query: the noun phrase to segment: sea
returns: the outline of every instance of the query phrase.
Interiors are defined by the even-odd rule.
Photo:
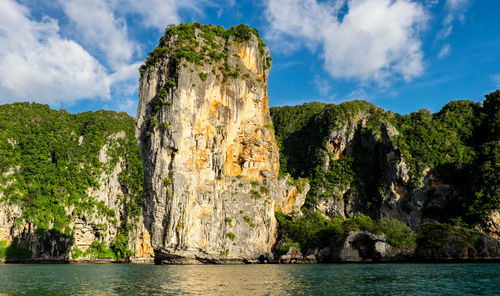
[[[38,264],[0,264],[0,295],[500,295],[500,263],[429,264],[400,264],[323,264],[301,265],[193,265],[189,266],[175,265],[103,264]]]

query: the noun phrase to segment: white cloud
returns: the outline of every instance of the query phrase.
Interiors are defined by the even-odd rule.
[[[450,44],[444,44],[441,49],[439,53],[438,54],[438,58],[440,58],[440,59],[445,57],[449,55],[451,51],[451,47]]]
[[[320,42],[322,38],[321,33],[325,24],[336,23],[336,15],[343,1],[338,1],[333,4],[325,3],[320,3],[315,0],[276,0],[274,1],[269,1],[267,7],[267,19],[273,27],[266,34],[278,34],[271,37],[281,37],[280,34],[285,34],[300,38],[306,37],[313,42]]]
[[[320,47],[325,63],[325,68],[332,77],[337,78],[358,79],[365,82],[374,81],[380,84],[385,84],[395,77],[401,77],[406,80],[410,80],[423,72],[423,56],[419,34],[426,24],[428,17],[426,12],[420,4],[407,0],[358,0],[321,2],[317,0],[269,0],[267,4],[267,11],[266,16],[270,26],[267,37],[274,41],[293,43],[302,42],[312,50]],[[348,10],[344,16],[338,13],[347,6]]]
[[[99,62],[76,42],[62,38],[59,33],[59,24],[53,19],[46,17],[41,21],[31,19],[28,9],[12,0],[1,0],[0,5],[0,104],[17,100],[31,100],[58,105],[62,102],[70,102],[83,98],[90,98],[94,97],[109,98],[110,94],[109,88],[110,82],[105,69]]]
[[[106,104],[134,114],[131,103],[137,91],[138,68],[142,62],[137,60],[142,50],[140,45],[129,31],[135,26],[164,30],[167,25],[180,22],[182,13],[201,16],[207,7],[218,9],[236,5],[234,0],[215,1],[211,0],[61,0],[54,1],[50,0],[31,1],[26,0],[0,0],[0,104],[20,100],[27,100],[50,104],[54,106],[69,105],[84,99],[94,99],[107,100]],[[44,16],[48,12],[52,17]],[[132,32],[137,33],[136,27]]]
[[[82,38],[83,43],[89,47],[97,47],[98,50],[103,53],[107,64],[113,69],[120,67],[125,63],[129,62],[138,46],[128,39],[127,32],[126,21],[122,19],[117,19],[113,13],[112,9],[109,4],[104,1],[98,0],[59,0],[64,11],[71,21],[75,24],[76,30]]]

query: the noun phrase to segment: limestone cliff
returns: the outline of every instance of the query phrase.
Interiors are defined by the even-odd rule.
[[[451,101],[436,114],[424,109],[405,115],[384,110],[364,101],[353,101],[340,104],[307,103],[301,106],[287,106],[271,108],[271,113],[280,150],[280,169],[296,178],[309,178],[311,189],[307,195],[304,219],[281,217],[280,224],[283,235],[279,245],[284,249],[298,243],[304,250],[327,247],[340,254],[341,243],[333,245],[321,235],[338,231],[340,217],[348,227],[357,224],[352,231],[385,232],[389,244],[397,243],[404,237],[416,244],[416,248],[403,250],[404,257],[439,260],[469,260],[498,258],[500,253],[499,243],[500,173],[498,158],[500,147],[499,142],[500,91],[487,95],[483,104],[466,101]],[[380,238],[361,236],[360,240],[367,239],[370,251]],[[366,215],[376,221],[373,227],[366,227],[367,223],[356,221],[366,219]],[[308,224],[314,231],[308,232],[295,225]],[[387,233],[399,232],[401,236],[395,239]],[[346,241],[344,255],[352,251]],[[342,232],[335,236],[343,239],[349,234]],[[311,236],[317,245],[309,244]]]
[[[267,82],[271,59],[256,30],[243,25],[226,30],[221,27],[186,24],[168,28],[160,43],[141,70],[136,134],[139,140],[145,175],[145,225],[150,231],[157,263],[234,262],[253,262],[270,251],[276,239],[275,210],[291,211],[301,209],[307,189],[299,193],[284,181],[278,181],[279,157],[268,107]]]
[[[142,167],[134,134],[134,120],[125,114],[105,111],[70,114],[64,110],[56,111],[39,104],[17,103],[0,106],[0,153],[2,157],[0,161],[0,258],[13,262],[21,260],[27,261],[112,260],[125,260],[150,261],[153,255],[149,235],[142,223]]]
[[[416,231],[423,222],[436,221],[480,227],[494,235],[498,232],[498,162],[494,161],[498,150],[498,135],[489,132],[497,127],[493,124],[500,95],[498,90],[496,96],[492,93],[483,106],[469,101],[451,101],[439,112],[432,114],[425,109],[405,115],[388,112],[369,103],[361,101],[346,102],[339,105],[311,103],[293,107],[276,107],[271,110],[281,153],[280,158],[282,172],[310,179],[312,188],[308,195],[307,204],[309,208],[316,208],[327,216],[353,217],[362,213],[376,219],[387,218],[400,220]]]

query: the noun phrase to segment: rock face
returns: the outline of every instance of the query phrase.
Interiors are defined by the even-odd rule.
[[[120,226],[126,221],[136,220],[130,234],[130,239],[128,247],[134,254],[131,259],[132,261],[145,262],[151,261],[153,254],[149,234],[143,225],[141,216],[134,218],[127,215],[123,200],[126,188],[120,181],[119,175],[124,169],[126,165],[124,158],[120,157],[112,171],[103,171],[98,179],[95,187],[88,187],[87,192],[89,197],[114,212],[116,216],[112,218],[94,211],[86,211],[74,215],[70,225],[75,235],[65,235],[51,231],[40,232],[33,223],[27,223],[22,216],[22,210],[17,204],[0,203],[0,241],[5,241],[9,244],[13,243],[28,254],[21,259],[32,261],[69,261],[72,253],[76,248],[83,252],[90,248],[93,242],[98,241],[110,246],[120,230]],[[106,167],[111,161],[107,153],[109,146],[118,144],[115,140],[125,137],[125,133],[121,132],[109,137],[109,142],[104,145],[99,154],[99,161]],[[76,261],[90,261],[97,259],[88,256],[76,257]],[[72,208],[67,208],[67,214],[71,215]],[[15,261],[19,258],[7,258],[8,261]],[[0,191],[0,198],[4,195]]]
[[[84,252],[96,241],[103,242],[110,246],[120,231],[120,226],[127,222],[134,225],[130,231],[128,247],[135,254],[130,258],[132,261],[147,262],[152,260],[154,254],[151,246],[149,233],[144,226],[143,219],[141,215],[134,217],[127,212],[126,205],[123,201],[125,195],[128,188],[122,184],[119,175],[124,171],[127,164],[121,155],[113,170],[102,172],[98,180],[98,185],[87,189],[88,196],[97,201],[102,203],[110,210],[117,214],[112,220],[108,217],[90,212],[85,212],[76,216],[72,222],[74,231],[74,247]],[[109,142],[102,147],[99,152],[99,161],[105,166],[111,162],[111,159],[107,152],[110,146],[117,144],[117,140],[125,137],[125,132],[120,132],[109,137]],[[84,256],[75,260],[92,260],[93,258]]]
[[[438,178],[425,164],[420,164],[419,169],[422,173],[416,174],[403,154],[398,142],[401,135],[394,123],[394,114],[362,101],[354,101],[336,105],[317,103],[308,103],[301,106],[289,107],[276,107],[271,110],[276,127],[278,140],[281,141],[283,159],[289,159],[285,167],[296,176],[309,177],[314,190],[311,195],[315,201],[310,205],[329,217],[339,216],[351,218],[359,214],[366,214],[372,217],[394,219],[402,221],[416,231],[422,223],[433,220],[425,215],[426,208],[441,208],[458,193],[455,187]],[[303,138],[308,138],[310,144],[300,145]],[[491,226],[495,223],[492,219]]]
[[[417,248],[416,252],[414,256],[417,260],[430,261],[466,260],[499,260],[500,256],[500,240],[485,235],[481,235],[476,241],[471,244],[464,243],[463,238],[452,235],[448,235],[445,242],[441,245],[428,248]]]
[[[384,110],[364,101],[353,101],[335,105],[316,102],[306,103],[300,106],[286,106],[270,108],[280,149],[280,161],[282,173],[290,173],[294,178],[303,177],[310,179],[311,189],[307,202],[309,208],[314,208],[330,219],[338,215],[348,219],[363,213],[375,219],[395,219],[403,222],[416,231],[427,222],[437,221],[458,225],[470,225],[498,239],[500,231],[498,166],[495,157],[498,146],[498,106],[500,91],[487,95],[483,104],[468,101],[451,101],[438,112],[433,114],[425,109],[405,115]]]
[[[384,234],[379,234],[379,235],[364,231],[351,231],[345,241],[343,246],[338,255],[338,260],[346,262],[375,261],[393,260],[397,258],[398,252],[391,247],[387,242]]]
[[[6,138],[8,145],[1,145],[0,186],[0,257],[9,262],[28,261],[32,262],[114,260],[152,262],[153,252],[148,231],[144,227],[142,216],[142,168],[134,131],[135,121],[127,115],[106,111],[71,114],[65,111],[52,110],[47,106],[34,103],[17,103],[0,106],[0,118],[10,118],[8,123],[0,122],[3,132],[0,136],[0,143]]]
[[[489,234],[493,237],[500,240],[500,210],[497,210],[492,212],[490,216],[488,218],[485,224],[484,231]]]
[[[278,183],[278,153],[268,107],[267,80],[270,64],[269,51],[262,44],[257,32],[243,26],[236,29],[247,29],[246,35],[221,35],[216,32],[213,39],[203,36],[214,33],[213,27],[203,26],[193,27],[189,24],[169,29],[156,51],[167,47],[166,53],[153,62],[147,62],[141,77],[139,92],[140,99],[137,115],[137,133],[145,172],[145,225],[149,229],[157,263],[192,263],[253,262],[271,250],[276,238],[275,210],[291,211],[299,209],[303,204],[307,190],[298,195],[297,189],[288,187],[286,181]],[[204,57],[205,62],[197,63],[188,57],[176,59],[180,48],[184,48],[189,43],[193,52]],[[206,47],[223,57],[220,61],[202,55]],[[183,43],[182,34],[189,34],[190,40]]]

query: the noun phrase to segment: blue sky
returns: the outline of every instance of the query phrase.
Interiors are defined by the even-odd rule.
[[[483,95],[500,88],[500,1],[494,0],[266,0],[259,1],[213,0],[39,0],[0,0],[0,104],[18,101],[34,101],[75,112],[104,109],[125,111],[134,116],[137,105],[138,67],[157,43],[167,24],[198,21],[228,27],[242,23],[257,28],[270,49],[273,60],[269,83],[270,106],[294,105],[312,101],[335,103],[355,99],[367,100],[383,108],[401,113],[408,113],[424,107],[436,112],[451,99],[482,100]]]

